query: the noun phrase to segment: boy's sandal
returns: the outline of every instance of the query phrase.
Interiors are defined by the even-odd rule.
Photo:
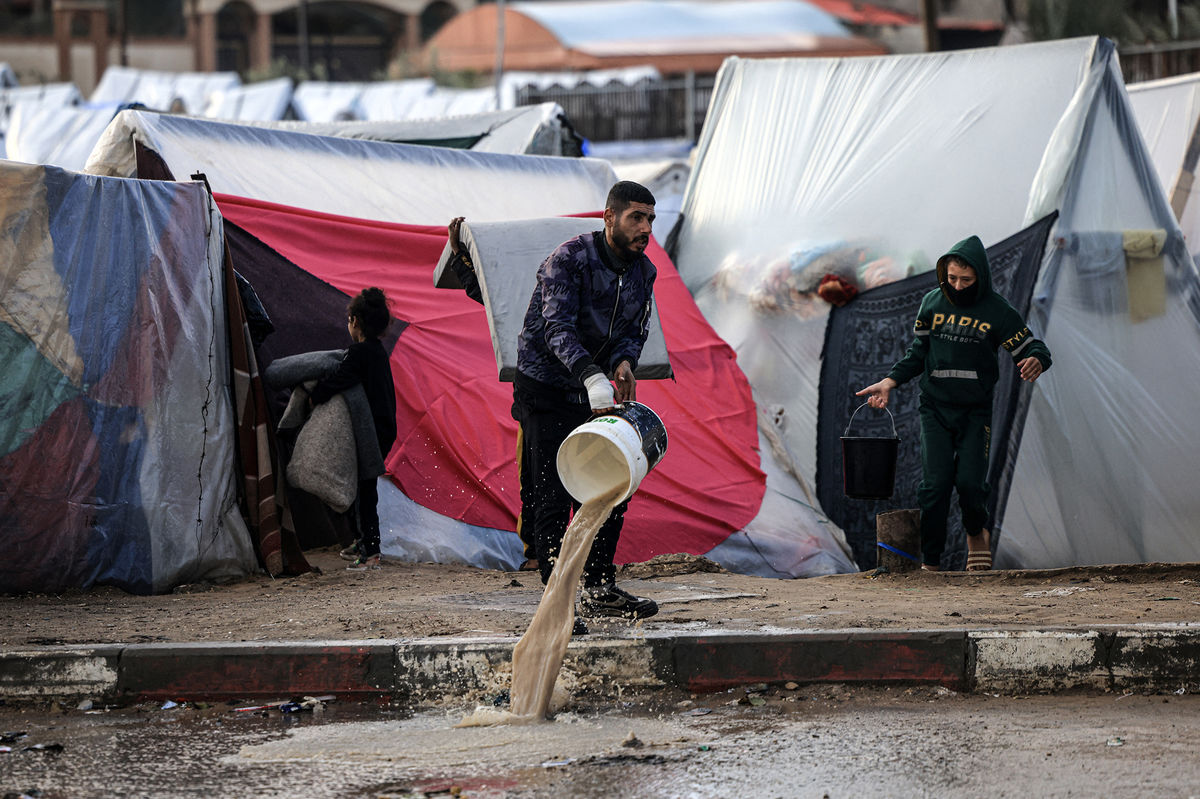
[[[978,571],[987,571],[992,569],[992,555],[990,550],[969,551],[966,562],[965,570],[969,572]]]

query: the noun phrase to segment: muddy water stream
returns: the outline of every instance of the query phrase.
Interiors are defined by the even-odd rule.
[[[0,790],[51,799],[107,797],[406,797],[461,796],[473,799],[641,799],[886,796],[890,797],[1141,796],[1200,796],[1200,695],[1097,694],[1032,697],[965,695],[934,688],[861,689],[836,686],[773,687],[695,697],[662,694],[636,701],[578,701],[550,724],[454,729],[463,707],[430,709],[414,715],[368,705],[330,704],[322,714],[248,716],[225,706],[163,710],[155,705],[98,712],[0,706],[0,730],[26,733],[0,756]]]
[[[574,601],[584,566],[597,533],[610,514],[624,490],[624,486],[615,486],[606,493],[583,504],[573,518],[564,535],[558,560],[555,564],[540,602],[529,627],[516,645],[513,654],[510,710],[506,712],[482,706],[459,723],[460,727],[485,726],[546,720],[555,686],[572,633],[574,618]]]

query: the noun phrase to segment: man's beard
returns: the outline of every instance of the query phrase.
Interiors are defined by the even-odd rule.
[[[643,252],[648,242],[648,237],[644,237],[632,238],[628,237],[615,227],[612,231],[612,238],[615,250],[627,259],[631,259],[635,258]],[[640,246],[636,248],[634,247],[636,241]]]

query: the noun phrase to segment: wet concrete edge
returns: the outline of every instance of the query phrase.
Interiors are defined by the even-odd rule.
[[[568,648],[566,665],[582,682],[597,688],[678,689],[704,693],[751,683],[937,684],[961,690],[1000,693],[1044,693],[1078,688],[1200,691],[1200,625],[1157,629],[1103,628],[1044,630],[783,631],[768,633],[726,633],[684,636],[654,632],[628,637],[575,639]],[[419,701],[485,695],[499,689],[517,639],[509,637],[345,641],[170,643],[18,647],[0,649],[0,698],[69,698],[211,700],[242,698],[286,699],[294,696],[332,694],[345,698],[387,697]]]

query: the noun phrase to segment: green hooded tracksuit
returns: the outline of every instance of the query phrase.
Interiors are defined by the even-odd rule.
[[[943,552],[952,490],[958,489],[963,525],[968,535],[978,535],[987,525],[987,505],[990,489],[987,481],[993,390],[999,375],[997,349],[1003,347],[1017,363],[1030,356],[1038,358],[1044,371],[1051,367],[1050,351],[1042,341],[1034,338],[1022,317],[1006,300],[992,290],[990,269],[984,245],[976,235],[961,241],[938,260],[936,270],[939,286],[923,297],[914,326],[914,340],[904,356],[886,375],[900,385],[921,374],[920,410],[923,478],[918,488],[923,562],[938,567]],[[947,282],[947,266],[952,257],[974,268],[978,279],[974,285],[958,292]]]

